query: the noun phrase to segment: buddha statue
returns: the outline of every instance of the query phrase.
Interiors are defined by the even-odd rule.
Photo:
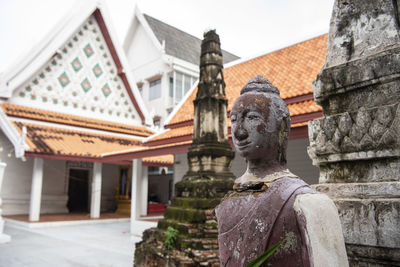
[[[333,202],[329,197],[314,190],[298,177],[289,171],[286,166],[286,155],[290,126],[290,117],[288,108],[285,102],[280,98],[278,89],[261,76],[257,76],[248,82],[242,90],[239,98],[235,101],[230,114],[232,126],[232,139],[237,152],[247,160],[247,170],[243,175],[235,180],[233,190],[226,195],[215,211],[218,222],[218,237],[221,266],[245,266],[267,250],[280,242],[281,244],[264,265],[269,266],[348,266],[347,257],[337,209]]]

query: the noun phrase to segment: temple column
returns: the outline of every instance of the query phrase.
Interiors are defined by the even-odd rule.
[[[134,159],[132,162],[132,170],[131,191],[131,233],[134,233],[134,222],[139,218],[138,205],[138,191],[139,187],[138,186],[138,182],[141,177],[141,172],[142,166],[141,159]]]
[[[11,239],[11,237],[10,236],[3,233],[4,227],[4,221],[1,215],[2,215],[2,211],[1,207],[2,203],[1,194],[0,196],[0,244],[3,243],[9,242]],[[6,163],[2,162],[0,162],[0,194],[3,180]]]
[[[43,166],[44,160],[41,158],[34,158],[34,163],[32,175],[32,182],[31,189],[30,204],[29,217],[29,221],[39,221],[40,214],[41,198],[42,191],[43,171]]]
[[[101,196],[102,173],[102,163],[96,162],[95,162],[93,166],[93,174],[91,188],[92,193],[91,194],[91,200],[90,217],[93,218],[99,218],[100,216]]]
[[[141,174],[141,178],[140,182],[141,186],[140,195],[140,211],[139,216],[142,215],[147,215],[148,193],[148,167],[144,166],[142,168]]]

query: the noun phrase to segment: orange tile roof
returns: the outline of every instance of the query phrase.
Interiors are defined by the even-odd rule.
[[[301,103],[289,104],[288,106],[291,118],[292,117],[299,115],[310,113],[321,111],[322,111],[322,107],[318,105],[313,101],[315,100],[307,100],[309,101],[299,102]]]
[[[309,113],[317,112],[323,109],[312,100],[308,100],[303,102],[291,104],[288,105],[291,117],[292,117]],[[152,142],[161,140],[174,138],[191,135],[193,134],[193,125],[188,125],[190,126],[185,126],[176,128],[172,128],[165,132],[147,141]],[[303,126],[307,124],[307,122],[304,122],[305,124],[300,123],[292,124],[292,128]],[[228,128],[230,128],[231,124],[229,117],[228,120]]]
[[[118,137],[110,135],[95,134],[86,132],[46,126],[30,123],[12,122],[21,133],[22,126],[27,126],[27,133],[26,142],[30,149],[26,152],[39,153],[55,155],[75,156],[84,157],[91,157],[100,158],[103,153],[142,147],[142,143],[138,139]]]
[[[242,88],[249,80],[257,75],[260,75],[266,78],[279,89],[283,99],[288,99],[294,97],[312,93],[312,84],[323,65],[325,59],[328,36],[327,34],[279,50],[224,69],[224,77],[226,85],[226,94],[228,101],[228,110],[229,112],[234,101],[239,95]],[[193,119],[194,110],[193,103],[197,92],[196,88],[168,124],[174,124]]]
[[[172,165],[174,162],[174,156],[171,154],[167,154],[169,155],[163,155],[151,157],[148,157],[142,158],[142,162],[145,163],[154,163],[161,164]]]
[[[174,143],[172,142],[160,144],[161,145],[151,146],[138,148],[134,148],[121,151],[116,151],[109,153],[103,155],[104,158],[110,158],[121,155],[134,154],[138,154],[143,152],[147,152],[156,151],[162,149],[170,149],[174,148],[178,146],[184,146],[192,144],[192,140],[186,140],[184,141]],[[172,152],[167,152],[169,153],[165,153],[163,154],[168,154]]]
[[[193,125],[189,125],[191,126],[186,126],[172,129],[152,138],[151,137],[151,141],[155,141],[159,140],[166,139],[183,136],[190,135],[194,134],[193,133]]]
[[[6,103],[2,103],[1,107],[8,116],[37,120],[62,124],[67,125],[76,126],[107,131],[112,132],[128,134],[145,137],[151,136],[154,132],[144,127],[132,126],[124,124],[105,121],[78,116],[44,110],[23,106]]]

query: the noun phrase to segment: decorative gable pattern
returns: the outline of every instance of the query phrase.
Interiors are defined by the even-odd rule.
[[[51,110],[71,114],[130,124],[141,124],[140,117],[131,101],[126,88],[117,73],[117,68],[96,20],[92,14],[66,43],[55,54],[42,69],[30,80],[13,92],[11,103]]]

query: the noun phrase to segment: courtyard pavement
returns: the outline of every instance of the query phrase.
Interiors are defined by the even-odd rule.
[[[130,235],[130,222],[114,222],[91,224],[58,226],[38,228],[29,228],[11,224],[6,222],[4,233],[11,236],[11,242],[0,245],[0,267],[35,267],[58,266],[62,267],[71,266],[87,266],[100,267],[113,266],[118,267],[133,266],[134,244],[140,241],[143,230],[155,226],[156,222],[137,222],[134,234]]]

